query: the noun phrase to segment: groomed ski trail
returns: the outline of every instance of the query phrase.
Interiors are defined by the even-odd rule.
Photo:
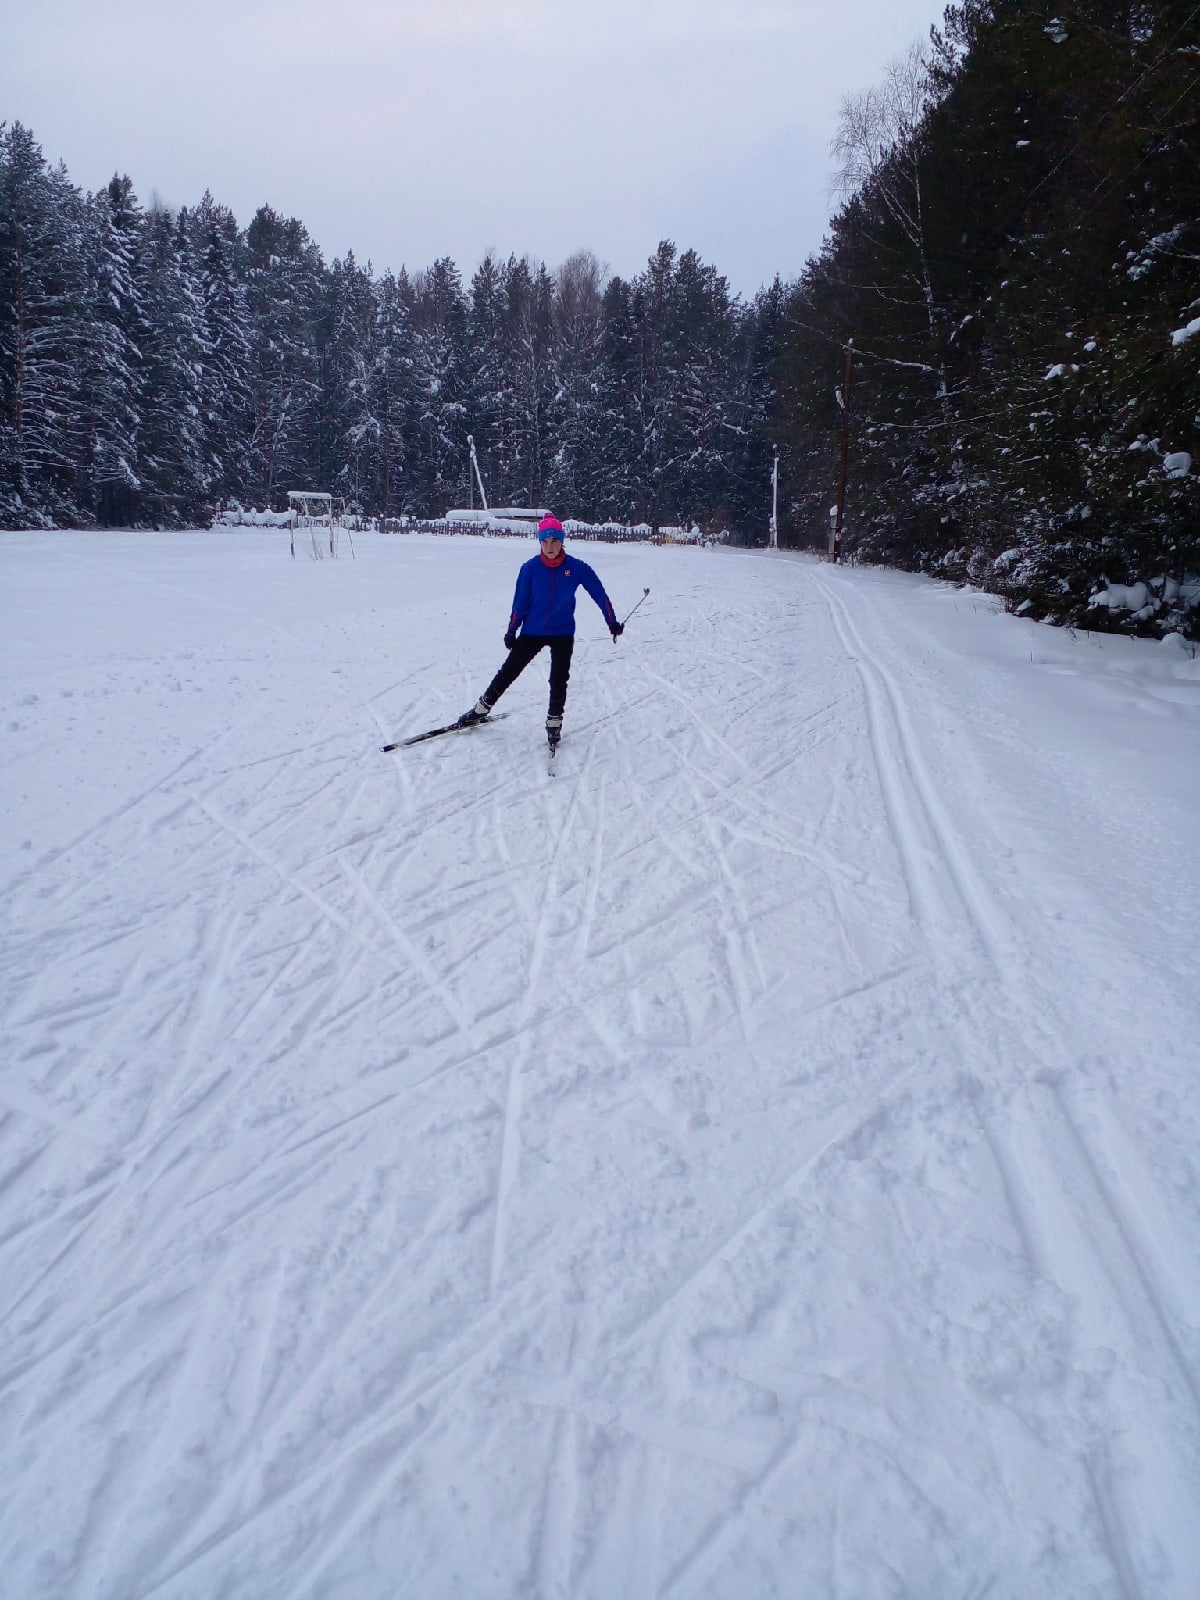
[[[21,536],[0,548],[31,633],[9,641],[3,678],[17,784],[7,797],[0,958],[0,1469],[0,1583],[23,1597],[392,1597],[398,1594],[732,1597],[772,1593],[1190,1600],[1200,1586],[1200,1230],[1193,951],[1200,921],[1195,875],[1171,871],[1197,844],[1177,745],[1200,731],[1200,678],[1139,676],[1137,650],[1054,637],[922,581],[774,554],[600,547],[594,561],[614,599],[652,591],[618,645],[581,629],[555,779],[538,770],[546,681],[534,663],[484,740],[437,740],[382,758],[379,735],[462,707],[490,672],[514,554],[505,541],[362,538],[357,562],[281,567],[261,537]],[[139,574],[188,601],[174,627],[134,610]],[[107,552],[110,594],[67,562],[81,540]],[[58,705],[87,695],[77,748],[57,738]],[[251,589],[268,629],[231,625]],[[1138,830],[1154,841],[1154,864],[1117,848]]]

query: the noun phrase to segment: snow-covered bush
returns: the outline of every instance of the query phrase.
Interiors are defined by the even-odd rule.
[[[280,511],[245,509],[237,505],[233,505],[217,512],[212,519],[212,527],[249,527],[282,528],[290,525],[290,512]]]
[[[1160,636],[1181,635],[1185,638],[1200,638],[1200,574],[1190,574],[1181,579],[1165,576],[1129,584],[1104,584],[1093,591],[1088,602],[1092,615],[1117,627],[1132,627],[1134,632],[1148,631]]]

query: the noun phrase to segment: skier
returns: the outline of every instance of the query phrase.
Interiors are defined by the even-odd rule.
[[[546,644],[550,647],[549,699],[546,733],[552,755],[560,739],[575,631],[575,592],[581,585],[599,607],[614,641],[625,631],[595,571],[584,562],[565,554],[562,524],[553,515],[545,515],[537,530],[541,553],[523,564],[518,574],[509,625],[503,640],[509,655],[473,708],[458,719],[458,727],[468,727],[487,719],[499,699]]]

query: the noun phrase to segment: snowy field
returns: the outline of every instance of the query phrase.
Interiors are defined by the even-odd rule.
[[[765,553],[585,546],[621,614],[652,591],[616,647],[584,595],[558,775],[544,771],[545,658],[508,694],[505,721],[385,757],[378,745],[465,710],[499,665],[514,573],[533,542],[358,536],[356,560],[290,561],[284,533],[1,535],[0,1593],[8,1600],[423,1600],[575,1596],[606,1600],[1197,1600],[1200,1581],[1200,665],[1182,647],[1066,635],[1000,615],[994,602],[911,578]]]

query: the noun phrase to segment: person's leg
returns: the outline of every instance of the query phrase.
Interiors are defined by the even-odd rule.
[[[546,723],[546,731],[551,753],[556,749],[561,733],[574,636],[554,636],[550,641],[551,655],[549,708]]]
[[[501,667],[484,693],[483,698],[490,710],[548,641],[545,637],[521,635],[517,639]]]
[[[549,688],[549,716],[561,719],[564,713],[574,640],[573,634],[551,637],[550,644],[551,658]]]

